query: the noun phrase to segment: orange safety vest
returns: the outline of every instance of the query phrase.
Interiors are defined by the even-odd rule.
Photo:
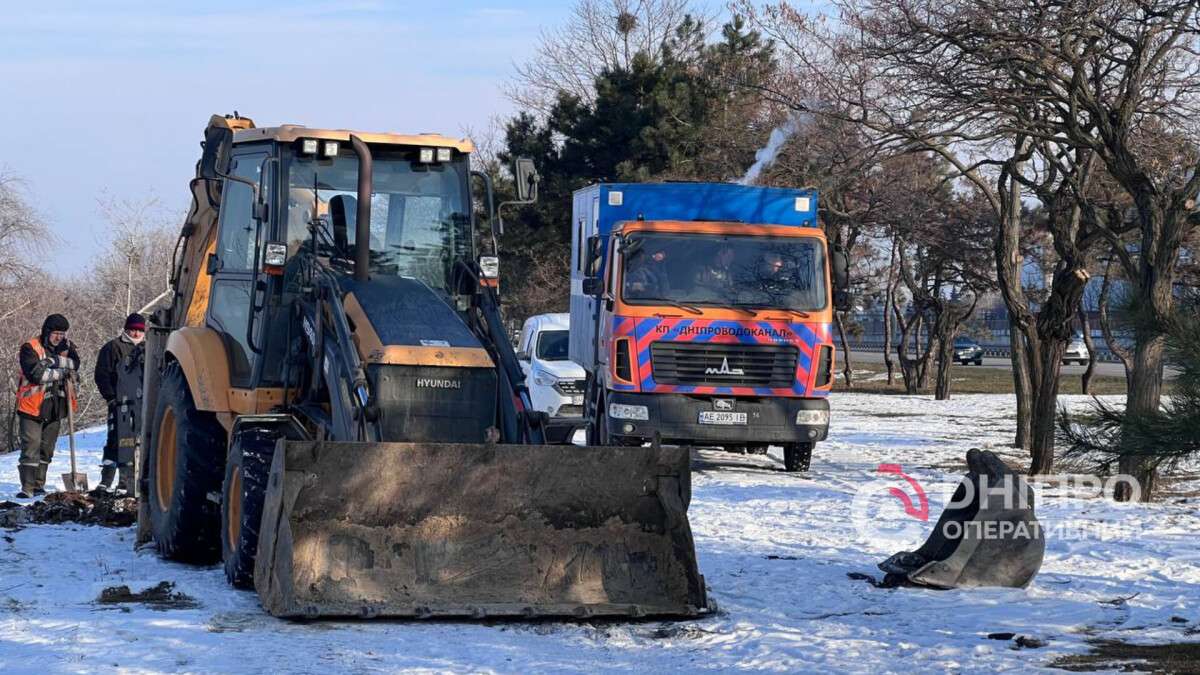
[[[39,417],[41,413],[41,407],[45,397],[46,385],[28,382],[18,362],[18,387],[16,392],[18,412],[34,417]],[[46,352],[38,337],[34,337],[26,342],[33,349],[40,360],[46,358]],[[73,388],[71,394],[71,404],[73,411],[78,409],[77,400]]]

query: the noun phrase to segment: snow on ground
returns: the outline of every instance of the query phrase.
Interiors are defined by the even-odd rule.
[[[1011,396],[963,395],[941,404],[924,397],[834,394],[831,440],[818,446],[809,475],[783,473],[778,458],[700,452],[690,513],[700,566],[720,611],[707,618],[677,622],[283,622],[264,615],[252,593],[229,589],[219,568],[196,568],[160,561],[150,550],[132,550],[133,529],[38,525],[0,536],[0,672],[368,672],[406,670],[583,671],[713,669],[756,669],[821,672],[1023,671],[1045,667],[1055,656],[1086,650],[1088,639],[1179,640],[1200,625],[1200,514],[1196,500],[1127,507],[1050,488],[1041,491],[1037,515],[1049,527],[1073,522],[1097,530],[1095,537],[1078,539],[1051,535],[1042,572],[1027,590],[958,590],[880,589],[848,577],[849,572],[882,576],[874,565],[895,551],[918,546],[964,469],[964,452],[971,447],[993,448],[1017,466],[1025,460],[1005,446],[1013,431]],[[850,512],[856,489],[879,479],[875,468],[882,462],[898,463],[930,493],[930,521],[914,529],[896,527],[865,542]],[[152,610],[139,605],[112,608],[94,603],[103,587],[126,583],[136,590],[166,580],[201,603],[197,609]],[[103,430],[81,434],[82,460],[95,484]],[[1015,649],[1012,642],[987,639],[994,632],[1012,632],[1048,641],[1043,649]],[[16,455],[0,456],[0,493],[16,491]],[[54,477],[67,470],[65,438],[51,472]],[[897,526],[907,522],[890,510],[884,499],[879,510]],[[1098,537],[1104,527],[1125,527],[1107,542]]]

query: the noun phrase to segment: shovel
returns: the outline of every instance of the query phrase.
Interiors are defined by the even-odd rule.
[[[69,376],[66,380],[68,430],[70,454],[71,471],[62,475],[65,492],[86,492],[88,488],[87,474],[77,472],[76,459],[74,416],[72,402],[74,397],[72,380]]]

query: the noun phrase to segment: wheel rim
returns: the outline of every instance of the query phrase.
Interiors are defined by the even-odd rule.
[[[176,425],[173,411],[169,406],[165,411],[159,427],[155,473],[157,500],[160,510],[165,512],[169,510],[175,484],[176,446]]]
[[[242,475],[241,466],[236,466],[233,470],[231,478],[229,494],[226,496],[228,500],[227,517],[227,543],[230,551],[236,551],[240,535],[240,530],[242,507]]]

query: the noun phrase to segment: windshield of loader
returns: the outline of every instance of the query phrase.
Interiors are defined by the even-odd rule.
[[[627,236],[621,249],[622,263],[621,297],[624,302],[637,305],[654,305],[664,301],[699,306],[738,306],[750,308],[778,308],[805,311],[822,310],[826,305],[826,278],[823,241],[814,237],[764,237],[638,232]]]
[[[398,275],[416,278],[435,288],[447,289],[454,260],[471,256],[471,240],[467,156],[457,153],[454,161],[429,164],[417,162],[418,148],[385,149],[373,147],[373,185],[370,234],[370,265],[372,274]],[[356,231],[358,159],[345,143],[335,159],[320,159],[310,156],[293,156],[290,161],[287,209],[287,239],[290,257],[311,238],[310,225],[316,215],[322,233],[318,238],[318,253],[352,262]],[[348,247],[337,251],[334,233],[338,223],[344,223]]]

